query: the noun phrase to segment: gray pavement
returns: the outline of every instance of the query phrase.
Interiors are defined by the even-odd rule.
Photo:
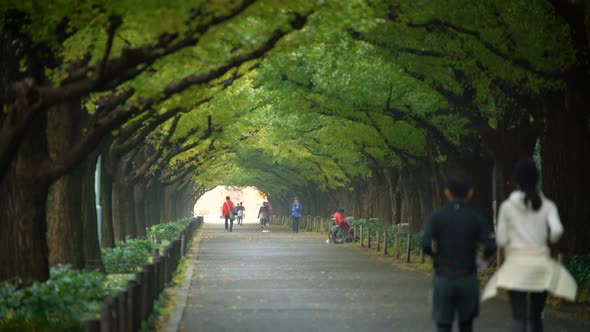
[[[257,225],[249,224],[235,227],[233,233],[226,232],[221,224],[205,224],[190,271],[182,293],[187,296],[179,301],[177,326],[179,331],[349,331],[434,331],[434,325],[430,319],[430,306],[428,298],[430,287],[430,277],[424,273],[402,270],[363,250],[345,245],[327,245],[323,236],[306,233],[293,234],[287,228],[271,227],[270,232],[264,234]],[[510,316],[508,302],[497,300],[484,303],[474,331],[508,331]],[[590,331],[590,322],[576,322],[556,318],[550,311],[546,316],[546,331]]]

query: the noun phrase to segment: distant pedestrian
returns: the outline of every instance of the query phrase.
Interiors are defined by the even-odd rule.
[[[547,242],[556,243],[564,232],[555,204],[537,191],[539,174],[533,159],[518,162],[513,173],[517,188],[499,207],[496,244],[504,249],[505,262],[489,281],[484,290],[482,300],[496,296],[498,287],[508,290],[512,311],[512,332],[526,332],[528,324],[532,332],[543,331],[543,310],[548,292],[555,296],[574,301],[577,290],[576,282],[565,268],[551,257]]]
[[[242,226],[243,224],[243,220],[245,212],[245,207],[244,207],[242,202],[241,202],[236,206],[237,214],[237,221],[238,225]]]
[[[267,202],[263,202],[262,205],[259,210],[258,217],[260,221],[262,231],[263,230],[264,232],[265,227],[268,227],[268,223],[269,211],[270,213]]]
[[[299,230],[299,226],[301,217],[301,213],[303,209],[298,197],[295,197],[293,202],[290,208],[291,214],[292,212],[293,232],[298,234]]]
[[[231,233],[232,232],[233,226],[233,222],[235,218],[235,207],[229,196],[227,196],[225,201],[222,206],[222,215],[224,216],[225,220],[225,226],[226,232],[228,229]],[[228,221],[229,223],[229,229],[228,226]]]
[[[479,313],[479,286],[477,278],[476,256],[479,242],[485,246],[483,257],[488,260],[494,253],[496,249],[494,238],[484,219],[479,216],[465,204],[473,197],[474,190],[465,176],[458,174],[449,176],[444,193],[448,203],[440,209],[434,211],[427,221],[421,243],[424,252],[433,257],[434,276],[433,280],[432,307],[432,316],[439,332],[451,331],[455,315],[457,313],[460,332],[473,331],[473,322]]]

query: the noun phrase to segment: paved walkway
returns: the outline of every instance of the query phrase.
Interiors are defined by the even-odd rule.
[[[328,245],[321,236],[304,233],[294,235],[287,228],[274,227],[267,233],[261,232],[259,227],[252,224],[234,228],[232,233],[226,232],[221,224],[205,224],[198,247],[198,257],[193,263],[191,280],[185,284],[186,304],[179,300],[178,331],[343,331],[434,331],[434,326],[430,319],[430,305],[428,299],[430,278],[423,273],[402,270],[362,250],[344,245]],[[507,302],[498,300],[485,303],[481,309],[482,315],[476,322],[475,331],[509,331],[509,307]],[[590,322],[580,323],[559,319],[549,312],[546,316],[546,331],[590,331]]]

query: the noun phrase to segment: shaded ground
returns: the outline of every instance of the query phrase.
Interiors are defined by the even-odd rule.
[[[186,305],[179,300],[178,330],[183,331],[376,331],[431,331],[435,328],[430,319],[429,289],[431,279],[423,273],[401,270],[365,251],[342,245],[328,245],[321,236],[303,233],[295,235],[285,228],[273,227],[269,233],[262,233],[256,225],[237,226],[232,233],[226,232],[221,224],[206,224],[202,231],[197,258],[194,262],[191,281],[185,284]],[[508,331],[510,318],[508,302],[498,300],[485,303],[481,308],[482,314],[476,322],[475,331]],[[590,331],[590,322],[576,322],[558,318],[550,312],[546,314],[546,331]]]

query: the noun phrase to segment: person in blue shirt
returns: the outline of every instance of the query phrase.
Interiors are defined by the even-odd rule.
[[[298,233],[299,229],[299,225],[301,216],[301,212],[303,209],[301,204],[299,201],[298,197],[295,197],[290,209],[290,210],[292,214],[293,227],[293,231],[294,233]]]

